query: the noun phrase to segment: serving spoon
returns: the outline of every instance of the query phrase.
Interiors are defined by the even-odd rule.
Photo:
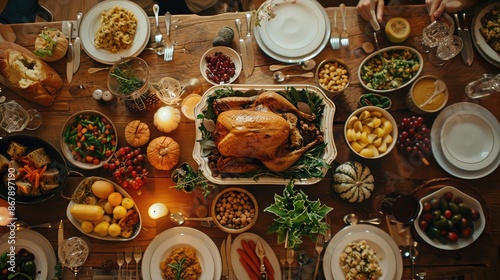
[[[24,229],[41,228],[55,228],[57,227],[56,224],[52,223],[44,223],[30,226],[27,222],[23,221],[17,221],[15,222],[16,230]]]
[[[274,72],[275,71],[283,69],[289,67],[297,65],[302,65],[302,69],[308,71],[313,69],[316,65],[316,61],[312,59],[308,59],[310,60],[307,60],[297,63],[285,65],[280,64],[270,65],[269,70]]]
[[[278,82],[282,82],[291,77],[307,77],[309,78],[314,77],[314,73],[312,72],[308,72],[300,74],[289,74],[285,75],[284,73],[280,71],[275,71],[272,78]]]
[[[350,214],[346,214],[343,218],[344,223],[345,223],[349,225],[355,225],[358,223],[366,223],[375,225],[379,225],[381,222],[382,221],[378,218],[375,218],[367,220],[359,220],[356,214],[352,213],[348,213]]]
[[[184,215],[180,212],[174,212],[170,214],[170,220],[176,225],[181,225],[185,223],[185,221],[213,221],[213,219],[212,217],[194,218],[190,218],[184,217]]]
[[[424,102],[420,105],[418,106],[421,108],[428,104],[432,102],[432,101],[438,94],[442,92],[446,89],[446,85],[444,82],[444,81],[437,79],[434,83],[435,88],[433,94]]]

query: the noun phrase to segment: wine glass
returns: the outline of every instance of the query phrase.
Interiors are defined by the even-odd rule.
[[[436,66],[441,66],[445,64],[447,60],[451,59],[461,52],[463,47],[463,43],[462,39],[458,36],[454,35],[450,35],[440,40],[439,41],[437,48],[433,48],[429,54],[429,59],[432,64]]]
[[[88,256],[91,249],[90,243],[84,239],[79,237],[71,237],[59,243],[58,252],[58,256],[63,266],[68,267],[74,274],[77,280],[77,275]]]
[[[35,109],[31,109],[25,110],[20,104],[13,100],[5,103],[0,104],[0,127],[9,133],[18,132],[24,130],[24,129],[33,130],[37,129],[41,124],[42,120],[41,114]]]

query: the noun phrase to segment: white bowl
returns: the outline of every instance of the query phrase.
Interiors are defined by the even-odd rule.
[[[414,93],[415,90],[418,85],[431,82],[433,83],[440,78],[432,75],[426,75],[421,77],[420,77],[412,84],[411,88],[406,95],[405,101],[408,108],[413,112],[419,114],[429,114],[438,112],[445,107],[447,103],[449,94],[447,86],[442,94],[438,94],[431,102],[440,102],[438,107],[435,103],[430,103],[422,107],[419,106],[424,103],[432,94],[434,92],[423,90],[429,87],[426,85],[419,89],[427,94],[423,95],[415,96]]]
[[[397,140],[398,131],[397,124],[395,120],[391,114],[386,110],[376,106],[366,106],[358,109],[353,112],[349,117],[344,128],[344,135],[347,143],[349,147],[353,152],[361,157],[368,159],[377,159],[382,157],[391,152],[395,145]],[[364,111],[370,111],[368,112],[376,111],[383,115],[379,118],[384,118],[388,120],[392,126],[392,131],[388,133],[388,137],[392,138],[390,142],[385,140],[382,136],[377,136],[373,141],[368,144],[361,144],[362,149],[369,148],[370,150],[372,144],[376,147],[380,147],[375,144],[377,138],[383,138],[382,142],[384,142],[386,146],[386,149],[377,149],[378,155],[374,152],[375,155],[371,157],[362,154],[361,150],[357,151],[357,150],[353,145],[357,145],[353,142],[366,143],[365,138],[363,137],[372,138],[368,136],[370,134],[375,134],[379,133],[375,129],[371,129],[371,133],[367,133],[367,135],[361,135],[357,135],[355,139],[354,139],[348,135],[351,134],[349,125],[351,118],[355,117],[359,118]],[[383,130],[386,126],[382,121],[383,126],[380,126]],[[362,125],[369,125],[361,121]]]
[[[371,54],[362,61],[359,67],[358,72],[358,78],[361,84],[366,90],[377,93],[386,93],[395,91],[404,87],[408,85],[414,81],[420,74],[423,68],[423,59],[421,54],[416,50],[410,47],[402,46],[393,46],[382,49]],[[418,60],[418,68],[414,70],[413,75],[408,77],[401,83],[396,86],[384,89],[375,89],[368,86],[366,81],[361,77],[365,76],[366,69],[365,69],[372,58],[377,59],[381,53],[383,57],[385,53],[389,54],[402,52],[404,51],[410,51],[413,55],[413,59]],[[391,81],[395,81],[396,79],[392,77]],[[390,63],[386,66],[390,68]],[[393,77],[398,77],[395,75],[390,75]],[[387,57],[384,58],[388,59]]]
[[[63,127],[61,134],[61,138],[60,143],[62,152],[65,158],[73,165],[82,169],[89,170],[96,169],[100,167],[105,163],[109,161],[114,154],[116,150],[118,141],[118,136],[117,131],[115,126],[109,118],[105,115],[100,112],[93,110],[85,110],[76,113],[70,117],[68,119]],[[72,153],[72,150],[66,142],[65,134],[67,129],[75,123],[75,119],[82,116],[86,118],[94,116],[98,117],[102,120],[106,120],[106,125],[109,124],[111,128],[107,130],[110,131],[110,135],[113,135],[114,139],[114,145],[109,149],[112,151],[107,157],[103,158],[97,163],[82,162],[82,161],[77,159]],[[89,149],[84,149],[85,152]]]
[[[420,199],[420,209],[418,217],[416,222],[414,225],[415,229],[418,234],[424,241],[433,246],[440,249],[447,250],[455,250],[463,248],[473,243],[480,236],[484,229],[486,222],[482,208],[480,203],[474,198],[451,186],[446,186]],[[457,197],[461,197],[464,203],[470,207],[478,210],[479,214],[479,219],[473,222],[474,228],[474,232],[470,238],[460,238],[459,236],[457,243],[452,243],[444,244],[436,239],[430,239],[424,231],[420,227],[418,222],[423,211],[423,206],[424,202],[429,201],[434,198],[440,198],[447,192],[451,192],[454,198]]]
[[[233,49],[228,47],[222,46],[218,46],[212,48],[205,52],[201,58],[200,63],[200,71],[202,75],[207,81],[213,85],[227,84],[231,84],[237,79],[240,74],[242,70],[242,62],[239,54]],[[206,60],[206,56],[212,56],[218,52],[220,52],[225,55],[229,57],[232,63],[234,63],[234,75],[230,78],[228,82],[222,82],[224,81],[218,83],[208,78],[207,71],[208,67],[207,66],[208,64]]]

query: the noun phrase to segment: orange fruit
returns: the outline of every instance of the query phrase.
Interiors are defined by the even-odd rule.
[[[108,199],[109,204],[111,204],[111,206],[115,207],[121,204],[123,197],[121,193],[117,192],[112,192],[114,193],[109,194]]]
[[[393,43],[399,43],[403,42],[409,37],[410,33],[410,26],[409,22],[405,19],[401,17],[392,17],[387,23],[385,27],[385,33],[387,38]]]

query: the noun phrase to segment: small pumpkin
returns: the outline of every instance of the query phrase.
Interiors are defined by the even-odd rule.
[[[164,136],[160,136],[160,137],[153,139],[149,144],[147,148],[147,157],[149,162],[156,168],[160,170],[171,170],[178,162],[180,158],[180,149],[179,145],[175,140],[170,137]]]
[[[142,146],[148,142],[150,138],[150,132],[149,127],[146,123],[142,122],[139,120],[134,120],[127,124],[125,128],[125,132],[124,132],[126,140],[128,144],[134,147],[138,147]]]
[[[59,30],[55,28],[51,28],[45,27],[37,37],[35,41],[35,49],[34,53],[41,59],[47,62],[53,62],[58,60],[64,57],[67,51],[68,47],[68,41],[64,34]]]
[[[159,108],[152,118],[154,118],[153,123],[160,131],[167,133],[171,132],[177,128],[181,120],[181,114],[178,109],[171,106],[165,106],[160,108]]]
[[[334,181],[333,184],[334,191],[339,194],[341,198],[353,203],[359,203],[370,197],[374,189],[374,178],[369,168],[361,163],[354,161],[347,161],[337,167],[333,176]]]

